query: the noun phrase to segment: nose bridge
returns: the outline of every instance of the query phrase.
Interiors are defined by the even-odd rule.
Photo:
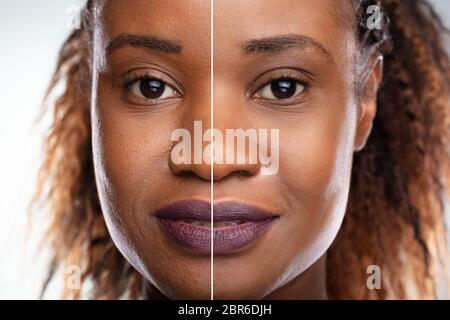
[[[214,176],[215,180],[219,181],[231,174],[236,175],[252,176],[258,173],[260,167],[257,156],[258,144],[256,130],[250,127],[248,122],[242,113],[244,107],[243,104],[246,100],[245,96],[237,91],[229,81],[221,77],[216,77],[214,83],[214,127],[221,132],[222,136],[221,142],[222,146],[216,151],[216,158],[219,160],[214,163]]]
[[[185,125],[187,129],[190,125],[192,127],[194,121],[202,121],[203,127],[206,128],[211,128],[211,116],[212,112],[211,103],[211,99],[212,89],[210,83],[210,76],[208,76],[191,89],[192,92],[189,93],[187,99],[187,105],[185,109],[185,115],[183,118],[184,125]]]
[[[172,173],[179,175],[195,175],[204,180],[210,180],[211,174],[211,166],[203,160],[205,147],[204,136],[205,131],[211,128],[211,117],[212,113],[211,102],[211,88],[209,79],[204,79],[201,86],[203,89],[198,88],[193,89],[191,93],[187,97],[187,101],[182,118],[181,123],[180,133],[172,137],[173,144],[169,160],[169,167]]]
[[[243,117],[239,115],[242,111],[241,106],[242,101],[239,95],[228,81],[217,76],[214,80],[214,127],[221,130],[236,128],[240,128],[245,125]]]
[[[213,111],[211,104],[202,99],[201,105],[193,105],[191,109],[186,112],[190,115],[185,117],[183,122],[191,137],[190,150],[191,154],[190,162],[186,161],[182,163],[171,161],[170,168],[174,174],[193,174],[204,180],[211,181],[211,169],[213,181],[219,181],[233,175],[246,176],[256,175],[260,168],[258,157],[258,141],[257,130],[247,127],[239,113],[240,106],[234,103],[234,98],[226,84],[215,80]],[[211,151],[214,155],[213,169],[211,167]],[[211,130],[211,117],[213,113],[214,130]],[[204,107],[209,104],[209,108]]]

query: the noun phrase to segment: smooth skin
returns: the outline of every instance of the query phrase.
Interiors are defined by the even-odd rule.
[[[235,253],[214,256],[214,299],[323,299],[327,298],[325,283],[326,252],[336,235],[343,220],[348,196],[353,154],[364,146],[376,111],[375,95],[381,76],[381,61],[372,59],[369,69],[360,67],[359,50],[351,23],[351,7],[345,1],[253,0],[216,0],[214,8],[214,127],[220,130],[239,128],[280,129],[280,169],[276,175],[264,176],[260,174],[260,164],[251,165],[227,164],[215,165],[211,182],[211,168],[208,164],[176,165],[171,162],[170,154],[174,144],[169,138],[176,128],[193,129],[193,120],[201,120],[205,131],[211,124],[211,3],[206,0],[133,0],[106,1],[99,7],[94,42],[92,119],[95,172],[102,207],[108,228],[117,247],[132,265],[148,280],[149,296],[195,299],[209,299],[211,295],[211,260],[209,255],[195,254],[175,244],[162,233],[153,214],[157,209],[174,201],[188,199],[211,200],[211,183],[214,182],[214,201],[233,200],[254,204],[280,215],[272,227],[258,240]],[[141,86],[143,77],[155,78],[163,84],[161,97],[149,100]],[[270,84],[281,78],[295,86],[295,94],[287,99],[277,99]],[[368,70],[363,98],[356,96],[359,70]],[[145,37],[146,41],[138,41],[129,35]]]

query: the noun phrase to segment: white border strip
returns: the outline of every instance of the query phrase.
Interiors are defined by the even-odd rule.
[[[214,211],[213,207],[214,199],[214,165],[214,159],[213,157],[214,153],[214,149],[213,130],[211,130],[211,183],[210,181],[211,189],[211,250],[210,248],[211,254],[211,300],[214,300],[214,242],[213,219]],[[211,0],[211,41],[211,76],[211,129],[215,128],[214,127],[214,0]]]

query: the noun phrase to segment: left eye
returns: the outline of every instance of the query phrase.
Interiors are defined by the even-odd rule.
[[[288,99],[296,96],[300,94],[305,90],[305,86],[298,81],[293,79],[285,78],[287,79],[281,79],[275,80],[267,84],[259,90],[257,94],[259,98],[262,98],[270,100],[275,100]]]
[[[177,96],[177,90],[168,85],[164,82],[157,79],[150,78],[146,79],[143,79],[133,82],[130,87],[130,91],[134,94],[142,98],[149,99],[165,99]]]

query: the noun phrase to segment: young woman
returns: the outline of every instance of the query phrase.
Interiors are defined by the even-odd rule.
[[[50,107],[53,116],[38,184],[35,209],[44,210],[52,220],[46,237],[55,253],[47,283],[57,269],[62,271],[74,264],[81,269],[82,284],[92,283],[91,298],[210,298],[212,286],[215,299],[341,299],[439,298],[448,295],[449,260],[444,212],[449,180],[450,68],[442,37],[445,29],[427,1],[379,0],[314,1],[284,0],[215,1],[213,9],[207,0],[126,1],[90,0],[83,12],[81,28],[73,32],[62,48],[49,91],[49,97],[62,81],[65,85],[64,93]],[[279,133],[279,167],[275,174],[262,175],[263,162],[215,164],[212,171],[208,162],[180,163],[171,156],[176,144],[170,136],[178,128],[193,133],[196,121],[225,133],[226,129],[276,129]],[[80,298],[82,290],[66,287],[66,297]],[[213,200],[213,245],[211,249],[211,196]]]

